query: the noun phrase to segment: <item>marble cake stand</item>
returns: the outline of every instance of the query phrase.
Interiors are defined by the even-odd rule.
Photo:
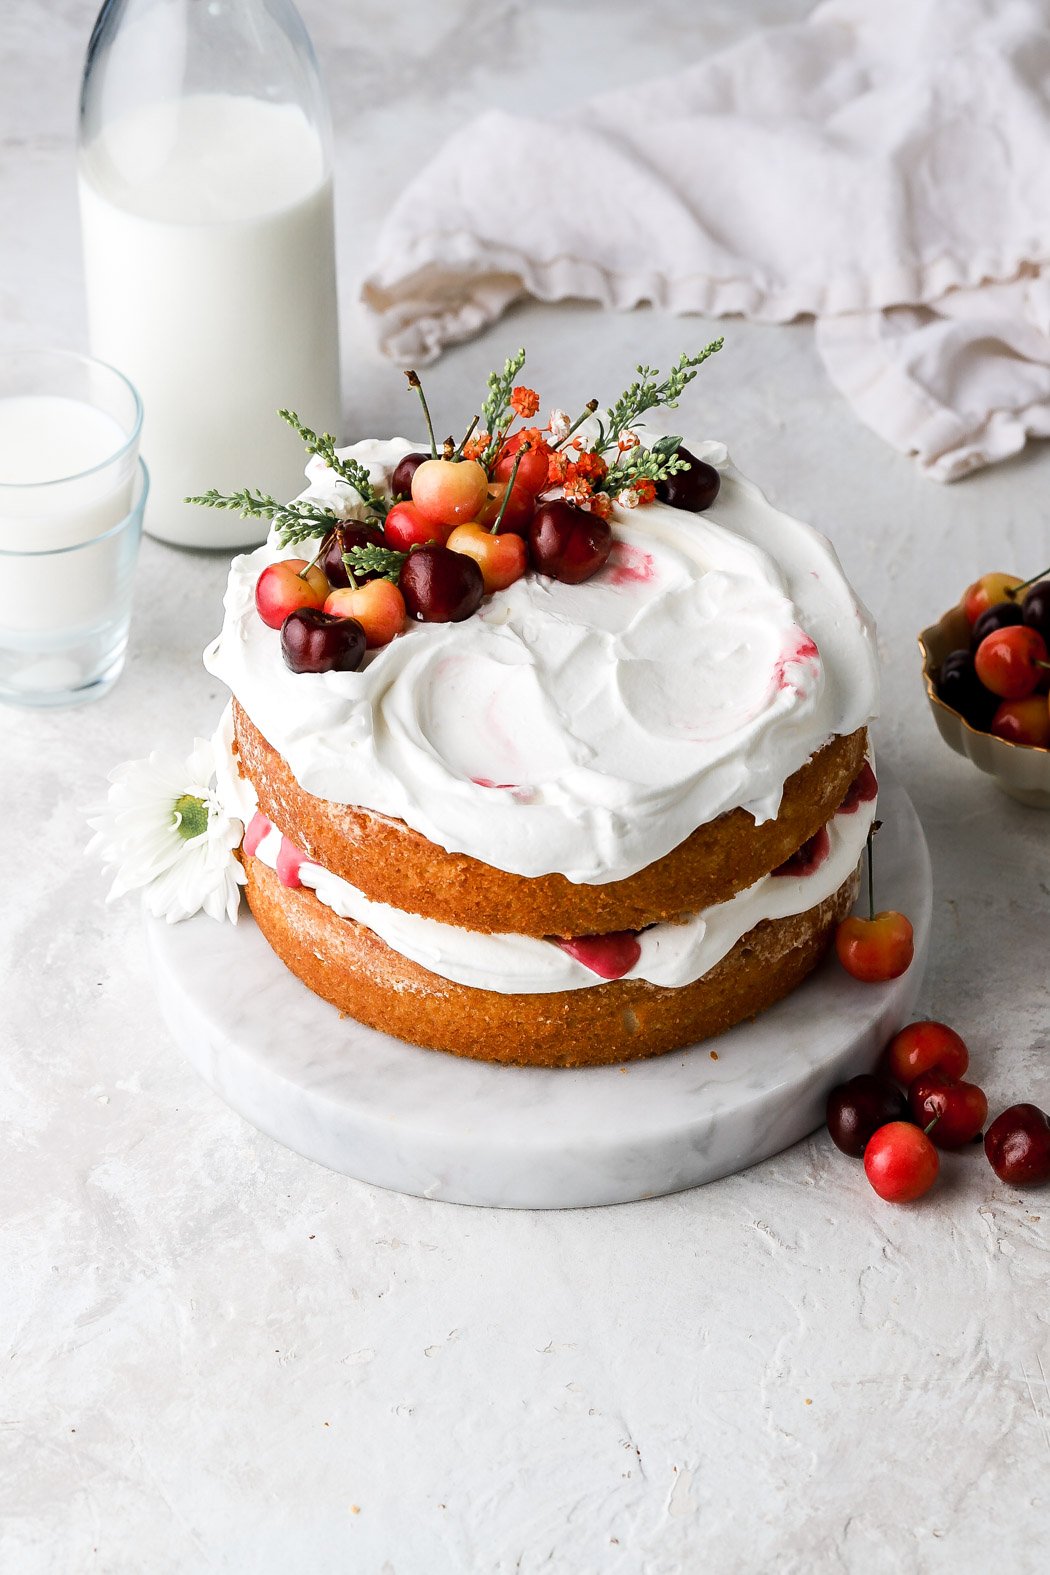
[[[744,1169],[796,1142],[821,1124],[826,1093],[837,1082],[873,1065],[881,1045],[912,1013],[926,959],[932,892],[929,857],[920,825],[904,789],[882,768],[877,869],[878,903],[907,912],[915,928],[916,957],[906,976],[885,985],[858,985],[831,958],[799,990],[755,1021],[689,1050],[629,1065],[568,1071],[500,1067],[409,1046],[341,1017],[279,964],[246,911],[236,928],[201,917],[176,926],[146,921],[156,987],[171,1033],[212,1088],[250,1123],[302,1155],[365,1182],[423,1197],[484,1206],[551,1208],[621,1203],[686,1189]]]

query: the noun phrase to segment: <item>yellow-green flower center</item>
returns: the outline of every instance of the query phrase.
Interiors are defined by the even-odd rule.
[[[182,795],[173,806],[178,833],[184,840],[190,840],[204,833],[208,825],[208,812],[206,804],[200,798],[190,795]]]

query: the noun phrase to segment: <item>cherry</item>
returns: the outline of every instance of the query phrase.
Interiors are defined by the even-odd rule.
[[[972,627],[981,613],[994,604],[1009,599],[1009,594],[1023,583],[1020,577],[999,572],[993,572],[982,576],[968,587],[964,594],[962,603],[968,622]]]
[[[555,499],[538,507],[531,524],[528,537],[532,561],[538,571],[564,583],[577,584],[587,580],[600,570],[608,558],[612,545],[612,533],[609,525],[595,514],[581,509],[563,499]]]
[[[929,1137],[919,1128],[906,1121],[894,1121],[877,1130],[870,1139],[864,1151],[864,1169],[869,1182],[878,1195],[886,1201],[901,1203],[913,1201],[927,1192],[936,1180],[939,1169],[939,1155]]]
[[[1047,646],[1041,635],[1033,629],[1020,625],[997,630],[984,638],[975,655],[975,670],[980,682],[995,695],[1012,700],[1024,698],[1035,690],[1047,659]]]
[[[909,1104],[913,1118],[926,1129],[937,1147],[949,1149],[961,1147],[973,1141],[981,1131],[987,1118],[988,1104],[984,1092],[975,1084],[958,1080],[937,1068],[922,1073],[912,1084],[909,1091]]]
[[[412,502],[424,517],[433,524],[451,526],[475,520],[487,496],[488,476],[480,464],[471,460],[441,459],[425,459],[413,473],[411,488]],[[386,528],[389,536],[389,514]]]
[[[524,575],[528,566],[527,545],[521,536],[510,532],[495,534],[481,524],[470,523],[455,527],[448,538],[446,545],[450,551],[465,554],[477,563],[482,572],[485,592],[489,594],[506,588]]]
[[[877,1130],[888,1123],[903,1119],[906,1115],[906,1101],[904,1095],[888,1080],[872,1074],[859,1074],[831,1091],[826,1106],[827,1125],[832,1140],[841,1151],[855,1158],[862,1157],[868,1141]]]
[[[921,1020],[903,1027],[891,1041],[886,1052],[886,1071],[899,1083],[908,1088],[921,1075],[936,1068],[952,1078],[961,1078],[969,1067],[969,1054],[966,1044],[958,1033],[943,1023],[931,1020]]]
[[[1004,700],[996,710],[989,729],[992,734],[1011,743],[1044,749],[1050,748],[1050,708],[1044,695],[1034,695],[1018,700]]]
[[[485,593],[482,571],[474,560],[461,552],[454,552],[443,546],[423,546],[411,552],[401,568],[399,583],[408,615],[418,621],[437,622],[459,622],[470,616],[478,607]]]
[[[969,650],[961,648],[950,653],[941,664],[937,677],[937,694],[942,700],[978,730],[985,730],[990,723],[998,702],[997,698],[984,688],[976,674],[973,656]]]
[[[269,564],[262,571],[256,583],[255,604],[260,617],[269,628],[280,629],[290,612],[300,608],[321,608],[328,593],[329,585],[323,570],[318,565],[311,566],[303,558],[289,558]]]
[[[972,641],[975,648],[989,634],[1001,628],[1022,624],[1023,619],[1022,606],[1015,600],[1006,600],[990,606],[975,620],[972,631]]]
[[[399,461],[392,474],[391,481],[391,490],[397,499],[408,499],[411,495],[411,486],[414,475],[419,466],[428,460],[431,456],[422,452],[410,452]]]
[[[913,930],[910,921],[895,909],[875,913],[874,902],[873,840],[879,823],[875,823],[868,834],[866,851],[867,863],[869,917],[865,919],[858,916],[849,916],[838,924],[835,934],[835,949],[842,966],[855,978],[863,982],[884,982],[902,975],[910,965],[914,954]]]
[[[865,761],[850,786],[836,814],[851,814],[856,812],[863,803],[873,802],[878,796],[878,782],[870,762]]]
[[[517,473],[515,492],[519,489],[534,499],[547,485],[551,449],[545,444],[530,447],[522,457]],[[517,433],[503,445],[493,470],[493,481],[505,483],[510,480],[518,452],[524,437],[524,433]]]
[[[514,533],[526,538],[536,508],[535,497],[521,488],[520,483],[516,482],[504,509],[503,504],[507,488],[506,483],[492,483],[488,489],[488,496],[477,516],[477,522],[491,529],[502,511],[498,534]]]
[[[338,616],[356,619],[365,632],[368,648],[373,649],[386,645],[403,631],[405,619],[405,602],[397,586],[384,578],[375,578],[356,586],[337,589],[330,594],[324,605],[324,612]]]
[[[452,527],[436,523],[426,518],[413,502],[402,502],[394,505],[387,514],[384,529],[387,543],[399,550],[406,551],[414,546],[432,543],[443,544]]]
[[[910,965],[914,954],[913,930],[909,920],[898,912],[887,910],[866,919],[854,915],[839,923],[835,937],[836,954],[846,971],[861,982],[884,982],[902,975]]]
[[[569,955],[600,977],[610,981],[622,978],[635,966],[642,954],[637,932],[629,930],[596,935],[557,939],[556,944]]]
[[[984,1142],[986,1155],[994,1171],[1001,1180],[1019,1187],[1042,1185],[1050,1181],[1050,1116],[1031,1103],[1021,1103],[1010,1107],[999,1115],[986,1132]]]
[[[319,560],[329,585],[333,589],[349,586],[351,582],[349,573],[343,560],[343,553],[355,546],[376,545],[385,545],[384,534],[378,526],[362,523],[349,523],[336,526]]]
[[[683,446],[675,451],[677,456],[688,463],[690,469],[678,472],[655,484],[658,498],[672,507],[693,512],[699,512],[707,509],[714,503],[720,488],[720,473],[715,467],[697,458]]]
[[[831,844],[827,828],[823,827],[780,866],[770,872],[775,876],[801,878],[812,874],[823,864],[830,854]]]
[[[1039,632],[1050,646],[1050,580],[1042,580],[1033,585],[1026,593],[1023,602],[1023,620],[1025,624]]]
[[[281,626],[281,644],[283,657],[288,667],[295,673],[323,673],[331,671],[356,671],[360,666],[366,650],[366,636],[361,624],[352,618],[334,616],[318,608],[307,607],[291,612]]]

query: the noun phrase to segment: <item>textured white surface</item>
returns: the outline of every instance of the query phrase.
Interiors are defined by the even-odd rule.
[[[755,1021],[687,1050],[634,1063],[574,1070],[496,1066],[420,1050],[346,1019],[280,966],[250,916],[218,930],[206,916],[175,926],[146,919],[152,978],[171,1034],[212,1087],[252,1123],[298,1152],[345,1174],[427,1199],[498,1207],[571,1208],[649,1199],[721,1178],[786,1148],[822,1123],[828,1089],[872,1065],[884,1044],[909,1019],[921,984],[928,943],[931,904],[930,869],[921,829],[901,786],[883,769],[878,808],[886,823],[879,842],[880,900],[910,914],[917,953],[905,975],[880,986],[860,988],[830,956],[805,985]]]
[[[136,904],[105,910],[102,880],[81,861],[83,807],[98,801],[107,769],[155,741],[179,747],[211,729],[221,697],[197,661],[217,622],[226,563],[145,543],[129,665],[115,692],[97,707],[56,715],[0,712],[0,776],[6,836],[0,927],[0,1110],[5,1124],[0,1405],[0,1566],[17,1574],[227,1572],[243,1575],[692,1574],[1041,1571],[1050,1505],[1050,1338],[1046,1274],[1050,1195],[1004,1188],[977,1154],[947,1159],[939,1193],[914,1208],[892,1210],[821,1134],[746,1174],[692,1193],[608,1210],[540,1214],[469,1211],[374,1191],[296,1158],[247,1126],[208,1091],[168,1039],[149,991]],[[759,329],[729,322],[729,345],[698,393],[740,462],[782,506],[827,530],[880,623],[887,692],[878,742],[906,780],[931,844],[938,898],[923,1010],[950,1018],[967,1036],[994,1110],[1021,1097],[1050,1106],[1045,966],[1050,818],[1012,802],[940,741],[925,705],[914,638],[978,571],[1048,563],[1050,448],[943,490],[857,425],[824,381],[807,326]],[[435,139],[485,103],[549,104],[696,53],[804,4],[654,0],[644,7],[470,0],[336,8],[311,0],[303,9],[327,60],[341,150],[339,192],[350,435],[402,426],[405,394],[365,344],[352,301],[377,215]],[[90,0],[7,0],[0,16],[0,322],[6,342],[83,341],[70,128]],[[478,381],[508,346],[527,339],[538,385],[553,403],[581,394],[581,366],[604,391],[639,354],[660,358],[711,336],[705,323],[539,308],[516,312],[495,337],[452,353],[430,377],[442,407],[472,413]]]

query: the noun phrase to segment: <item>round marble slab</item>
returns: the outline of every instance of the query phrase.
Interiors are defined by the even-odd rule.
[[[872,1067],[883,1044],[912,1014],[926,958],[932,899],[930,863],[920,823],[902,786],[881,766],[876,896],[880,907],[897,907],[912,918],[916,957],[906,976],[884,985],[859,985],[831,957],[800,989],[753,1022],[682,1052],[621,1066],[568,1070],[501,1067],[406,1045],[347,1019],[314,995],[275,958],[246,910],[237,926],[215,923],[203,915],[177,926],[146,920],[156,986],[170,1031],[212,1088],[250,1123],[302,1155],[365,1182],[419,1196],[475,1205],[529,1208],[578,1207],[634,1201],[695,1186],[744,1169],[798,1141],[821,1124],[827,1091],[844,1078]]]

